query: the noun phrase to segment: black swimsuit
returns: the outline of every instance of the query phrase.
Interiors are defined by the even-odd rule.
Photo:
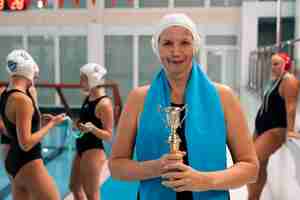
[[[285,104],[285,100],[281,97],[279,93],[279,89],[280,83],[281,83],[283,78],[281,78],[274,81],[273,82],[271,86],[273,89],[268,92],[264,95],[263,102],[257,114],[255,121],[255,127],[256,133],[258,136],[265,132],[266,131],[275,128],[287,128],[287,114]],[[269,96],[268,98],[266,97]]]
[[[33,133],[39,130],[40,126],[40,113],[32,97],[28,91],[25,93],[22,91],[15,89],[11,89],[13,90],[5,91],[2,95],[0,106],[0,110],[3,121],[6,129],[10,137],[10,142],[11,146],[8,152],[7,156],[5,160],[5,167],[8,173],[13,177],[15,177],[21,168],[25,165],[31,161],[38,159],[42,159],[41,148],[41,144],[39,143],[32,148],[28,151],[23,151],[20,146],[18,140],[16,125],[7,118],[5,114],[5,108],[8,98],[11,94],[15,92],[19,92],[29,97],[32,101],[34,108],[34,112],[32,116],[32,124],[31,132]]]
[[[9,137],[8,136],[4,134],[4,127],[0,129],[0,144],[10,144],[10,140],[11,141]],[[0,101],[1,103],[1,99]]]
[[[0,144],[10,144],[11,141],[9,137],[7,136],[2,132],[0,135]]]
[[[103,125],[100,119],[98,119],[95,115],[95,111],[97,104],[104,98],[108,96],[102,96],[92,101],[88,101],[89,97],[86,98],[81,108],[80,113],[80,117],[79,122],[83,123],[90,122],[94,124],[96,126],[101,129],[103,128]],[[80,138],[76,139],[76,145],[77,151],[79,156],[81,156],[83,152],[84,152],[91,149],[104,149],[102,140],[97,137],[94,134],[90,133],[86,133]]]

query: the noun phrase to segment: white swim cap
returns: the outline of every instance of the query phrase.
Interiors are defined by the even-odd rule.
[[[183,27],[187,29],[192,33],[193,37],[194,54],[196,54],[200,47],[200,35],[197,30],[195,23],[186,15],[182,13],[175,13],[173,14],[168,14],[163,17],[160,22],[155,32],[152,37],[152,47],[155,54],[160,58],[159,53],[159,42],[160,34],[166,29],[172,26],[178,26]]]
[[[104,81],[103,77],[107,74],[107,70],[102,66],[98,64],[94,63],[90,63],[83,65],[80,69],[80,74],[83,74],[87,76],[88,80],[89,89],[95,87],[104,83]]]
[[[33,82],[35,76],[37,76],[39,72],[39,70],[38,66],[34,60],[28,52],[22,49],[16,49],[18,50],[13,50],[12,52],[8,54],[7,59],[7,70],[10,76],[17,75],[24,77],[28,79]]]

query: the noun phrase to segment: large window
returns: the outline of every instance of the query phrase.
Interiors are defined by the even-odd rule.
[[[133,8],[134,6],[134,1],[136,0],[105,0],[105,8]],[[168,0],[138,0],[138,4],[140,8],[149,7],[168,7]]]
[[[7,56],[12,50],[22,48],[22,36],[0,36],[0,75],[0,80],[3,81],[8,81],[8,74],[6,70],[6,58]]]
[[[209,35],[207,36],[206,37],[205,44],[208,45],[225,45],[236,46],[237,44],[237,36],[233,35]]]
[[[59,38],[60,50],[60,57],[59,55],[61,76],[60,78],[61,82],[66,83],[75,83],[79,84],[80,76],[79,70],[81,66],[87,63],[87,50],[86,46],[87,40],[86,36],[62,36]],[[82,101],[83,100],[79,89],[65,89],[64,94],[70,106],[77,106],[81,105]]]
[[[238,56],[239,50],[236,48],[229,47],[225,48],[218,48],[214,47],[210,49],[209,49],[207,53],[207,73],[211,80],[217,82],[225,84],[229,86],[233,89],[238,93],[240,88],[240,67],[238,64]]]
[[[169,0],[137,0],[137,4],[139,8],[153,8],[168,7],[169,5]],[[134,8],[134,6],[135,0],[105,0],[105,8]],[[242,4],[242,0],[207,0],[208,4],[212,7],[224,7],[241,6]],[[206,0],[174,0],[174,7],[204,7],[205,5]],[[294,0],[285,0],[288,1],[296,1]]]
[[[87,8],[87,0],[65,0],[63,5],[63,9],[72,9],[76,8],[74,9],[79,8]]]
[[[39,66],[40,70],[40,81],[45,82],[54,83],[54,38],[51,36],[46,35],[44,36],[29,36],[28,39],[28,45],[29,51],[32,56],[36,61]],[[55,93],[57,93],[53,90],[45,89],[40,88],[39,90],[38,88],[38,100],[41,105],[54,105],[55,103]]]
[[[157,57],[153,52],[151,45],[151,36],[140,36],[139,39],[139,51],[138,49],[139,57],[139,64],[138,62],[139,70],[139,85],[142,85],[149,84],[152,80],[160,68],[160,64]]]
[[[240,87],[240,66],[238,66],[238,50],[236,49],[229,49],[225,51],[225,56],[226,60],[225,65],[225,71],[224,69],[225,74],[225,78],[224,83],[232,88],[237,92],[239,91]]]
[[[168,0],[139,0],[139,6],[140,8],[155,7],[168,7]]]
[[[210,6],[213,7],[219,7],[234,6],[241,6],[242,2],[242,0],[210,0]]]
[[[272,18],[259,18],[258,23],[258,46],[272,45],[276,43],[276,18],[274,17]],[[281,21],[281,28],[282,32],[281,39],[283,41],[289,40],[294,38],[295,22],[295,18],[293,17],[283,17]]]
[[[126,99],[129,92],[133,87],[132,83],[133,55],[133,36],[105,36],[105,66],[107,67],[108,71],[107,79],[114,80],[118,82],[120,89],[123,102]]]
[[[204,5],[205,0],[175,0],[174,3],[175,3],[175,7],[203,7]]]
[[[216,51],[208,51],[207,54],[207,74],[210,78],[211,80],[215,82],[222,83],[222,65],[223,61],[222,59],[222,55],[220,52]]]
[[[105,8],[133,8],[134,6],[133,7],[134,3],[134,0],[105,0]]]
[[[225,5],[230,6],[241,6],[242,4],[242,0],[227,0],[227,4]]]

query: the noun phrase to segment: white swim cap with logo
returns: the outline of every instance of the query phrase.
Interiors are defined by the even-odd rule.
[[[12,76],[16,75],[24,77],[29,80],[33,82],[35,76],[37,76],[39,72],[39,68],[35,61],[34,60],[28,52],[22,49],[16,49],[9,53],[7,57],[7,70],[10,76]]]
[[[104,77],[107,73],[107,69],[102,66],[98,64],[94,63],[90,63],[83,65],[80,69],[80,75],[84,74],[85,75],[87,76],[89,88],[90,89],[94,87],[98,86],[104,83]]]
[[[168,14],[163,17],[160,22],[156,29],[156,30],[152,37],[152,47],[154,52],[158,57],[160,60],[159,51],[159,41],[160,35],[163,31],[172,26],[178,26],[183,27],[189,30],[191,33],[193,37],[194,54],[196,54],[200,47],[200,35],[197,30],[197,28],[194,22],[186,15],[182,13],[176,13],[172,14]]]

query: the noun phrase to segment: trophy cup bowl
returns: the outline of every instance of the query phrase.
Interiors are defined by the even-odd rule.
[[[175,153],[179,151],[181,140],[177,132],[177,128],[181,126],[181,122],[180,115],[182,110],[184,110],[184,108],[170,106],[163,109],[165,116],[166,120],[166,124],[169,129],[170,127],[170,133],[168,139],[168,141],[170,153]]]

